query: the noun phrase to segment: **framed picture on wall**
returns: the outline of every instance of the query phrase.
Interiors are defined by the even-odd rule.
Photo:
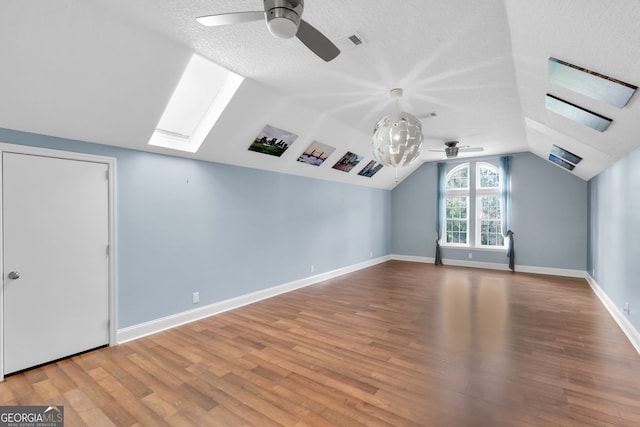
[[[363,169],[358,172],[358,175],[371,178],[374,175],[381,169],[382,169],[383,165],[373,160],[371,160]]]
[[[335,169],[340,170],[348,173],[364,158],[361,156],[351,152],[347,152],[347,153],[343,155],[341,159],[332,167]]]
[[[293,144],[298,137],[296,134],[268,125],[266,125],[252,143],[248,150],[279,157]]]
[[[320,166],[335,150],[335,147],[332,147],[314,140],[305,150],[296,161],[316,166]]]

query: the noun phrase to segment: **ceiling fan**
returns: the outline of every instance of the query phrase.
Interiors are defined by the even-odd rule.
[[[435,149],[431,149],[428,151],[435,152],[444,152],[447,158],[453,158],[457,157],[459,152],[461,153],[472,152],[480,152],[484,150],[483,147],[459,146],[458,147],[459,141],[449,141],[444,143],[445,148],[440,150]]]
[[[330,61],[339,55],[340,51],[330,40],[314,27],[301,18],[304,7],[304,0],[264,0],[264,11],[252,11],[218,14],[198,17],[196,21],[206,26],[221,26],[254,21],[265,19],[268,28],[272,35],[281,38],[291,38],[295,36],[313,52],[325,61]]]

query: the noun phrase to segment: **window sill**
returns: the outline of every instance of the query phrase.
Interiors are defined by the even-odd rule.
[[[470,250],[476,251],[499,252],[507,252],[507,246],[501,247],[497,247],[475,246],[468,246],[454,245],[440,244],[441,247],[445,249],[452,249],[469,251]]]

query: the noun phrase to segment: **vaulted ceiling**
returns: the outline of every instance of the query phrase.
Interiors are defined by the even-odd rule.
[[[553,143],[585,158],[571,173],[587,180],[640,145],[640,107],[637,93],[624,108],[613,107],[548,82],[547,61],[551,56],[635,85],[640,84],[640,3],[636,0],[515,0],[447,1],[409,0],[398,2],[364,0],[306,0],[303,17],[343,49],[335,60],[324,63],[296,39],[274,39],[262,21],[223,27],[203,27],[194,18],[210,14],[263,9],[261,0],[92,0],[3,0],[0,4],[0,127],[160,153],[257,168],[381,188],[394,188],[396,172],[386,167],[369,179],[356,174],[371,158],[371,133],[376,120],[391,111],[390,88],[403,87],[402,109],[419,116],[435,115],[422,119],[425,138],[422,158],[398,172],[402,180],[423,162],[443,159],[443,153],[428,150],[442,148],[445,141],[458,140],[464,145],[485,148],[481,156],[529,151],[546,159]],[[246,78],[197,153],[191,154],[147,145],[148,141],[192,53],[198,54]],[[606,132],[598,132],[545,109],[545,94],[550,93],[614,120]],[[247,150],[250,144],[266,124],[298,134],[298,139],[280,158]],[[295,161],[313,140],[337,148],[320,167]],[[330,168],[347,150],[362,156],[364,160],[349,173]],[[358,34],[365,43],[354,48],[342,43],[351,34]]]

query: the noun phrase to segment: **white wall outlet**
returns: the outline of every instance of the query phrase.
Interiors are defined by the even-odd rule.
[[[372,257],[373,257],[373,251],[370,251],[370,252],[369,256]]]
[[[630,307],[629,302],[626,302],[624,307],[623,308],[623,312],[626,312],[624,313],[630,314]]]
[[[472,259],[473,258],[473,254],[472,253],[468,253],[468,259]]]
[[[313,273],[314,271],[314,267],[313,263],[310,267],[310,272]]]
[[[199,296],[199,292],[193,292],[192,296],[192,300],[193,304],[195,304],[199,303],[200,299]]]

